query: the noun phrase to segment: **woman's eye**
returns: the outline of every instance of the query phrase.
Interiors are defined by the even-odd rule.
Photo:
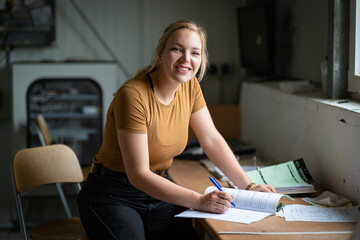
[[[175,47],[170,50],[177,51],[182,51],[178,48]]]
[[[191,54],[195,55],[200,56],[200,53],[198,52],[194,52]]]

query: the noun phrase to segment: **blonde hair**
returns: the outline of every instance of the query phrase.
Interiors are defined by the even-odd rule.
[[[187,29],[191,31],[197,32],[200,38],[202,44],[201,55],[201,60],[200,71],[198,75],[198,80],[201,81],[205,74],[207,68],[208,62],[208,58],[206,44],[206,33],[203,27],[199,26],[194,22],[186,20],[180,20],[170,24],[170,25],[166,27],[162,36],[159,40],[158,44],[155,50],[151,63],[147,66],[139,70],[133,74],[136,77],[142,76],[146,74],[150,73],[158,69],[159,65],[159,60],[160,56],[163,51],[170,36],[176,31],[180,29]]]

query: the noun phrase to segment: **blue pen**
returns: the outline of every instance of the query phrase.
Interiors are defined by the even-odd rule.
[[[219,191],[223,191],[221,187],[215,179],[210,176],[209,177],[209,178],[211,181]],[[234,208],[235,206],[235,205],[232,201],[231,204]]]

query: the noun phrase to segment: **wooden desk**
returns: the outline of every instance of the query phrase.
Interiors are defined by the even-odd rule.
[[[322,234],[280,235],[237,235],[217,234],[222,231],[247,232],[294,232],[349,231],[353,231],[355,227],[356,223],[332,223],[310,222],[290,222],[281,217],[271,216],[260,221],[249,224],[245,224],[222,221],[210,219],[194,219],[193,222],[194,227],[200,236],[203,237],[206,231],[214,240],[240,240],[244,239],[249,240],[261,239],[274,240],[282,240],[287,239],[298,240],[302,239],[311,240],[325,239],[334,240],[341,240],[350,239],[351,234]],[[211,175],[198,161],[180,160],[175,160],[169,171],[169,176],[175,183],[198,192],[203,193],[208,186],[212,186],[207,176]],[[285,204],[292,204],[294,203],[307,204],[299,198],[296,198],[296,203],[290,200],[282,199],[281,202]],[[227,183],[221,183],[222,186],[227,187]]]

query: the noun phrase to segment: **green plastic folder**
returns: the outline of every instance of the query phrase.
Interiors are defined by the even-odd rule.
[[[255,170],[247,172],[247,174],[252,181],[257,184],[271,184],[276,188],[277,192],[289,194],[300,193],[314,192],[314,181],[311,176],[307,168],[303,159],[296,160],[284,163],[271,166],[265,167]]]

